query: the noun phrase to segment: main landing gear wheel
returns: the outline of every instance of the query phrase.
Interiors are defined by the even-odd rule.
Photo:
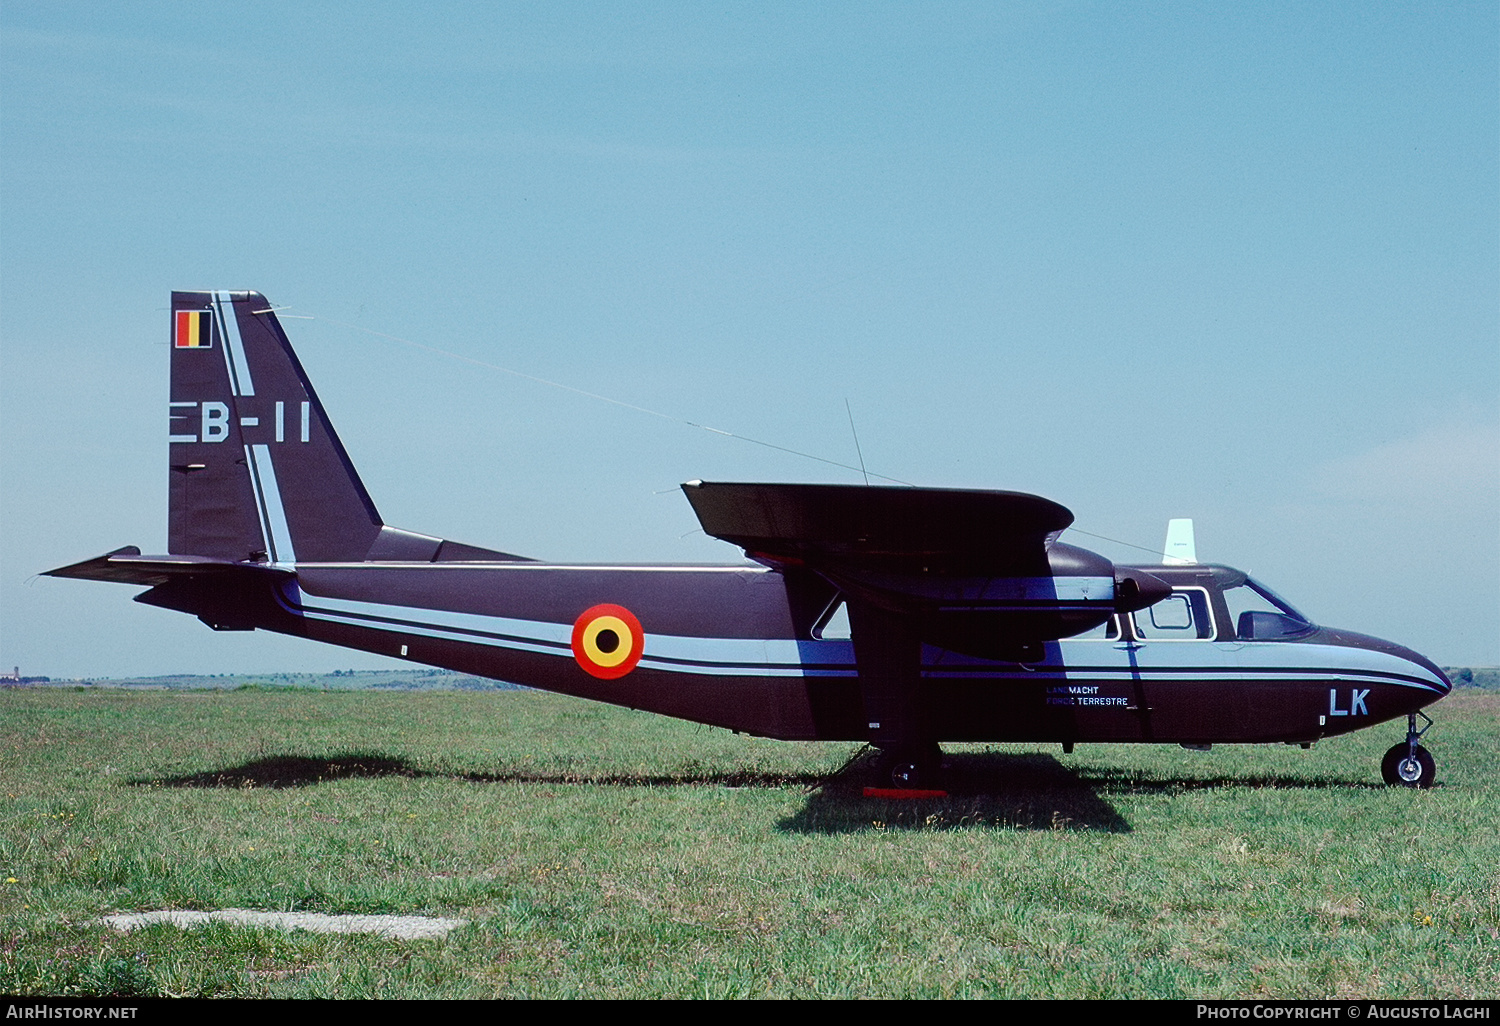
[[[882,750],[876,762],[876,787],[902,790],[926,790],[941,788],[941,751],[938,745],[934,744],[929,747],[902,747]]]
[[[1386,784],[1393,786],[1403,786],[1411,788],[1431,788],[1435,773],[1435,763],[1431,754],[1421,745],[1412,746],[1402,741],[1388,750],[1382,761],[1382,775]]]
[[[1426,789],[1433,785],[1435,773],[1435,762],[1430,753],[1418,743],[1420,738],[1432,726],[1433,721],[1422,712],[1408,713],[1408,728],[1406,740],[1394,746],[1386,752],[1382,760],[1382,776],[1387,785]],[[1417,729],[1416,721],[1418,714],[1427,722],[1421,730]]]

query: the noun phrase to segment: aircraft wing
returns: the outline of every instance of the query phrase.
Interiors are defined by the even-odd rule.
[[[690,482],[682,487],[707,534],[743,547],[751,557],[772,567],[806,567],[837,587],[846,599],[864,712],[871,742],[885,749],[919,753],[930,740],[923,698],[922,646],[929,644],[982,657],[1021,662],[1040,658],[1041,642],[1078,633],[1102,622],[1114,612],[1117,592],[1113,563],[1101,556],[1055,542],[1058,534],[1074,521],[1070,510],[1045,498],[1017,492],[827,485]]]
[[[1088,550],[1055,542],[1059,533],[1073,522],[1072,512],[1051,500],[1020,492],[862,486],[691,482],[682,486],[707,534],[743,547],[750,557],[773,567],[805,567],[829,581],[851,601],[851,611],[863,603],[904,619],[923,641],[984,657],[1005,657],[1020,645],[1068,637],[1100,625],[1112,614],[1144,607],[1170,594],[1170,586],[1136,569],[1117,570],[1110,560]],[[861,630],[852,628],[857,651]]]
[[[836,567],[967,576],[1006,576],[1047,574],[1047,551],[1059,533],[1073,522],[1073,513],[1056,502],[1020,492],[805,484],[759,484],[691,482],[682,486],[706,533],[744,548],[752,558],[806,563],[816,569]]]

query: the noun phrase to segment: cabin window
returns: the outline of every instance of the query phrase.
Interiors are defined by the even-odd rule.
[[[1134,635],[1141,640],[1212,640],[1216,633],[1206,589],[1200,588],[1175,589],[1171,596],[1145,609],[1131,613]]]

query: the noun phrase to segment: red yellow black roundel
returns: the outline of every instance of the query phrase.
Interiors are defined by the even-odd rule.
[[[644,633],[638,620],[626,607],[610,604],[599,604],[588,609],[577,618],[572,631],[571,646],[576,660],[585,671],[594,677],[607,680],[621,678],[635,668],[642,655],[644,647]]]

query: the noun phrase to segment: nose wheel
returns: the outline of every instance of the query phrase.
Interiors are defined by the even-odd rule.
[[[1435,762],[1432,756],[1418,741],[1432,725],[1433,721],[1423,713],[1409,713],[1407,739],[1387,751],[1382,760],[1382,775],[1385,783],[1391,786],[1426,789],[1432,786],[1435,775]],[[1420,714],[1427,724],[1419,731],[1416,725],[1416,719]]]

